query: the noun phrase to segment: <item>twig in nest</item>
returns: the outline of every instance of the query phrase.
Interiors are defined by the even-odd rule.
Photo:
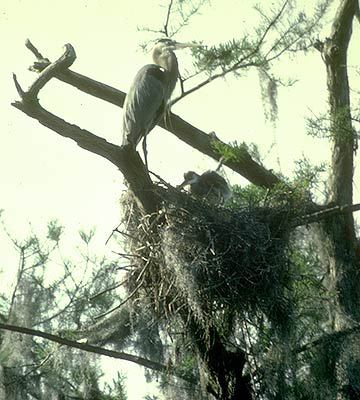
[[[137,267],[137,264],[131,264],[124,266],[125,267],[119,266],[114,269],[118,270],[131,271],[131,269],[134,269],[132,268]]]
[[[118,231],[118,229],[121,224],[121,222],[120,222],[115,229],[113,229],[111,233],[107,239],[105,243],[105,247],[106,246],[111,238],[114,234],[114,233]]]
[[[125,258],[129,259],[132,258],[139,258],[143,260],[143,261],[147,261],[148,260],[144,257],[138,254],[133,254],[121,253],[113,251],[112,251],[113,253]]]
[[[142,279],[143,276],[146,270],[150,264],[150,259],[146,262],[145,266],[144,266],[136,279],[136,283],[137,282],[141,279]]]
[[[149,171],[150,174],[156,177],[159,181],[160,182],[165,186],[169,188],[173,188],[174,190],[174,187],[163,179],[158,175],[155,173],[151,171]]]
[[[105,245],[106,245],[114,234],[116,232],[129,238],[134,239],[134,237],[126,232],[125,231],[121,231],[117,228],[123,223],[121,222],[116,226],[118,227],[114,228],[105,243]]]

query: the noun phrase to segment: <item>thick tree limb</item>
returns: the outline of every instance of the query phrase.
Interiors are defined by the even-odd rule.
[[[347,68],[347,51],[352,32],[352,22],[357,6],[357,0],[342,0],[341,4],[337,12],[332,28],[331,36],[322,43],[318,42],[316,48],[321,51],[327,70],[327,83],[329,96],[332,136],[333,140],[332,161],[332,175],[330,191],[331,201],[336,204],[351,204],[353,192],[353,155],[356,144],[355,132],[352,127],[351,122],[349,87]]]
[[[332,205],[324,206],[318,206],[319,210],[294,220],[292,226],[294,227],[306,225],[312,223],[323,221],[325,219],[336,215],[343,214],[352,213],[360,210],[360,203],[357,204],[340,206],[330,206]]]
[[[139,155],[134,148],[130,145],[120,147],[113,144],[109,143],[104,139],[65,121],[42,108],[37,99],[37,95],[40,89],[52,78],[58,73],[67,68],[74,62],[76,55],[71,45],[65,45],[65,52],[59,59],[52,63],[42,59],[40,61],[44,62],[46,66],[27,92],[23,91],[14,74],[14,82],[22,101],[16,101],[12,105],[25,113],[29,116],[36,119],[43,125],[63,136],[73,139],[80,147],[106,158],[120,169],[139,203],[146,214],[153,214],[158,208],[158,204],[159,200],[153,190],[153,185],[148,172]],[[37,57],[42,57],[29,40],[25,45],[32,50]]]
[[[168,367],[162,364],[134,355],[128,353],[115,351],[96,346],[67,339],[63,337],[38,330],[2,323],[0,323],[0,329],[11,331],[42,338],[54,342],[70,347],[79,349],[88,352],[106,356],[131,362],[149,369],[163,373],[169,373],[186,381],[193,384],[197,384],[196,380],[182,374],[173,370],[169,371]]]
[[[347,52],[352,33],[352,25],[355,14],[358,9],[358,0],[342,0],[338,8],[334,22],[332,26],[331,36],[323,42],[317,42],[316,47],[321,53],[326,66],[330,109],[332,148],[332,164],[331,177],[328,189],[331,202],[340,206],[352,204],[353,194],[353,167],[354,152],[357,148],[357,144],[355,132],[352,126],[351,109],[347,68]],[[326,220],[324,225],[325,236],[330,238],[332,250],[329,252],[330,256],[331,275],[334,279],[334,284],[339,294],[339,303],[344,311],[352,318],[358,321],[360,320],[360,273],[353,213],[342,213],[336,219]]]
[[[225,145],[224,143],[190,124],[175,114],[171,113],[159,122],[159,126],[167,130],[192,147],[218,161],[221,156],[214,148],[214,142],[218,141],[220,144]],[[125,99],[126,93],[99,82],[80,74],[67,69],[66,71],[58,71],[53,75],[58,79],[77,88],[86,93],[101,99],[117,106],[122,107]],[[280,182],[280,179],[274,174],[252,159],[251,155],[244,149],[242,159],[238,161],[224,161],[224,164],[247,179],[251,182],[257,185],[269,188]],[[49,63],[48,59],[39,58],[39,53],[31,43],[27,41],[26,45],[34,54],[39,59],[32,68],[38,72],[44,69]]]
[[[27,91],[26,96],[32,99],[36,99],[39,92],[45,85],[49,80],[53,78],[56,72],[66,69],[72,65],[76,58],[76,54],[74,49],[71,44],[67,44],[63,47],[65,47],[65,51],[63,55],[59,59],[54,62],[49,64],[40,74],[39,76]]]
[[[29,116],[36,119],[43,125],[63,136],[72,139],[82,148],[109,160],[113,164],[120,169],[134,194],[140,201],[143,208],[147,214],[153,213],[157,208],[158,200],[152,189],[153,185],[148,173],[139,155],[130,145],[121,147],[108,142],[104,139],[90,132],[75,125],[69,123],[42,108],[40,104],[36,102],[18,101],[11,104],[15,107],[22,111]]]

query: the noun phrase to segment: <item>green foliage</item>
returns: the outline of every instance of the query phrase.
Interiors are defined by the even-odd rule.
[[[304,157],[305,158],[295,161],[295,169],[294,173],[295,177],[292,183],[292,187],[301,195],[303,199],[309,198],[310,199],[314,192],[314,189],[317,189],[324,197],[325,191],[325,187],[324,174],[326,171],[327,167],[325,163],[320,164],[315,166],[310,163],[308,159]]]
[[[358,136],[355,129],[351,126],[351,110],[347,107],[343,107],[332,113],[332,118],[330,118],[328,114],[315,115],[307,118],[307,134],[314,137],[335,140],[341,143],[342,142],[354,141],[354,146]]]
[[[105,393],[101,399],[102,400],[126,400],[129,398],[128,397],[124,388],[125,388],[126,382],[126,377],[122,374],[118,372],[117,376],[110,385],[108,384],[105,385]]]
[[[5,295],[0,293],[0,322],[4,322],[7,318],[8,308],[7,299]],[[0,273],[0,278],[1,276],[1,271]]]
[[[313,167],[304,159],[297,162],[294,181],[285,180],[270,191],[250,185],[233,187],[234,196],[227,207],[214,207],[177,191],[158,187],[157,194],[163,197],[163,208],[158,215],[143,216],[132,199],[125,219],[128,232],[128,265],[120,264],[127,274],[124,286],[127,297],[122,307],[107,318],[94,323],[99,316],[120,303],[118,265],[111,261],[93,256],[89,249],[96,230],[78,232],[84,247],[80,260],[66,260],[58,253],[64,228],[56,221],[49,222],[46,242],[33,233],[22,241],[12,240],[20,256],[16,287],[11,299],[0,299],[0,320],[12,319],[24,324],[56,332],[73,339],[88,334],[92,343],[110,344],[119,349],[129,346],[138,354],[168,366],[168,374],[164,374],[162,384],[169,389],[169,398],[202,399],[200,392],[216,386],[217,377],[211,376],[213,366],[207,353],[213,344],[212,332],[216,330],[226,350],[241,349],[246,355],[246,373],[258,398],[284,400],[336,399],[340,392],[353,400],[359,385],[359,363],[351,358],[358,353],[359,333],[334,332],[333,310],[337,293],[327,285],[328,263],[320,256],[324,243],[316,243],[317,234],[303,228],[294,230],[291,224],[294,218],[306,212],[313,189],[318,186],[324,166]],[[274,64],[284,55],[308,50],[321,26],[321,20],[330,2],[325,1],[314,6],[313,14],[309,16],[292,1],[264,3],[257,7],[259,25],[215,46],[193,48],[194,75],[207,74],[207,82],[230,73],[240,76],[253,66],[258,68],[265,112],[270,121],[275,122],[277,115],[277,90],[284,82],[272,72]],[[127,400],[122,374],[102,389],[99,383],[102,374],[95,359],[78,351],[62,348],[39,339],[19,340],[17,336],[11,341],[8,334],[1,332],[0,363],[17,371],[10,376],[21,383],[21,394],[25,400],[35,397],[30,391],[48,389],[54,392],[46,398],[95,398],[101,400]],[[311,134],[339,140],[353,140],[354,133],[349,124],[349,109],[344,108],[330,121],[327,116],[308,121]],[[165,9],[167,16],[164,28],[154,33],[173,37],[197,12],[205,1],[175,0]],[[261,157],[256,146],[243,143],[223,144],[213,140],[213,148],[227,160],[240,163],[250,157],[261,164]],[[171,378],[173,370],[190,381],[201,382],[201,388]],[[339,383],[341,373],[348,378]],[[202,346],[205,350],[194,354]],[[159,374],[147,375],[152,379]],[[148,396],[145,400],[157,400]]]
[[[47,238],[58,243],[64,230],[64,227],[60,225],[58,221],[57,220],[53,220],[48,223],[48,231]]]
[[[95,228],[93,228],[87,233],[81,229],[79,232],[79,234],[82,240],[88,245],[93,237],[95,233]]]
[[[235,185],[232,187],[233,195],[227,206],[234,208],[244,206],[284,207],[290,206],[298,210],[298,213],[304,212],[307,204],[316,188],[322,195],[323,193],[325,184],[323,180],[323,175],[326,170],[326,166],[324,163],[316,166],[312,165],[307,158],[295,161],[294,179],[291,181],[281,176],[282,182],[276,185],[270,190],[250,184],[242,187]],[[242,144],[243,145],[233,147],[228,145],[222,146],[217,146],[217,150],[226,158],[232,160],[240,161],[246,154],[250,154],[257,162],[261,163],[261,158],[258,152],[257,147],[253,147]]]
[[[253,27],[249,27],[247,32],[241,34],[229,40],[210,47],[201,47],[193,50],[195,71],[206,72],[210,77],[214,74],[233,72],[237,75],[241,69],[247,69],[251,66],[259,67],[261,71],[269,71],[271,64],[275,63],[284,53],[291,54],[301,51],[306,51],[312,46],[314,38],[321,27],[321,21],[331,1],[326,0],[320,3],[315,4],[314,9],[307,13],[302,9],[297,7],[296,1],[286,2],[274,2],[267,4],[255,5],[254,9],[258,15],[258,24]],[[274,102],[275,85],[272,86],[270,99]],[[271,79],[272,84],[278,79]]]
[[[306,119],[307,129],[307,134],[313,137],[321,138],[325,138],[327,139],[332,137],[331,133],[331,129],[330,122],[328,114],[323,114],[319,115],[315,115]]]
[[[56,334],[75,340],[79,338],[78,328],[82,329],[84,325],[92,323],[94,317],[108,310],[119,298],[115,292],[107,289],[115,286],[117,265],[111,261],[93,256],[88,245],[95,232],[79,234],[87,247],[77,262],[64,259],[61,251],[63,227],[56,220],[48,222],[46,239],[32,232],[25,239],[17,240],[7,233],[18,254],[18,270],[13,272],[15,279],[13,292],[10,297],[1,294],[0,301],[1,322],[23,325]],[[10,383],[18,380],[22,384],[17,386],[5,383],[5,393],[15,392],[24,400],[30,400],[32,393],[38,393],[37,398],[52,398],[56,395],[60,397],[94,398],[101,400],[127,399],[121,376],[105,389],[100,389],[99,380],[102,374],[95,358],[87,355],[77,350],[61,347],[50,342],[28,336],[23,337],[8,331],[0,331],[0,366],[5,368]]]
[[[310,190],[319,183],[319,174],[325,172],[326,168],[325,162],[317,166],[312,165],[307,158],[303,158],[295,162],[296,166],[295,171],[295,183],[298,182],[301,186],[305,187]]]
[[[229,144],[221,142],[217,140],[212,140],[211,144],[215,151],[217,151],[224,159],[228,161],[232,161],[241,162],[245,157],[246,159],[250,156],[257,161],[260,162],[260,154],[257,145],[253,143],[248,144],[244,142],[240,143],[240,144],[236,141],[229,143]]]
[[[216,46],[207,47],[203,46],[192,49],[192,53],[195,60],[194,65],[197,70],[206,71],[207,75],[211,75],[215,72],[220,72],[217,70],[224,72],[231,68],[235,67],[244,58],[248,55],[248,53],[254,50],[254,45],[247,36],[240,40],[234,39]]]

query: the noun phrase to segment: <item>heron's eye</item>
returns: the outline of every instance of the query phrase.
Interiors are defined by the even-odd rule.
[[[163,39],[159,39],[157,43],[160,44],[158,43],[166,44],[164,45],[169,46],[174,45],[174,41],[173,41],[170,39],[165,38]]]

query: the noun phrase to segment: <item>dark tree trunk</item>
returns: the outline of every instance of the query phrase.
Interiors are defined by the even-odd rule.
[[[354,152],[357,146],[355,134],[351,121],[349,86],[347,70],[347,51],[352,32],[352,23],[358,7],[357,0],[343,0],[339,8],[334,22],[331,35],[320,47],[326,67],[330,109],[332,148],[332,167],[329,185],[330,203],[342,206],[352,204],[353,196],[353,164]],[[354,224],[354,219],[352,213],[348,213],[330,218],[324,223],[324,233],[329,238],[330,274],[334,280],[334,286],[338,292],[338,302],[345,314],[358,321],[360,320],[360,272],[356,249],[357,248]]]
[[[210,393],[214,394],[217,400],[252,400],[252,392],[249,378],[242,373],[246,362],[245,354],[242,349],[229,350],[225,347],[223,337],[222,339],[215,327],[210,327],[205,330],[196,320],[193,316],[189,318],[189,313],[186,316],[189,332],[191,336],[202,361],[206,368],[209,378],[208,389]]]

